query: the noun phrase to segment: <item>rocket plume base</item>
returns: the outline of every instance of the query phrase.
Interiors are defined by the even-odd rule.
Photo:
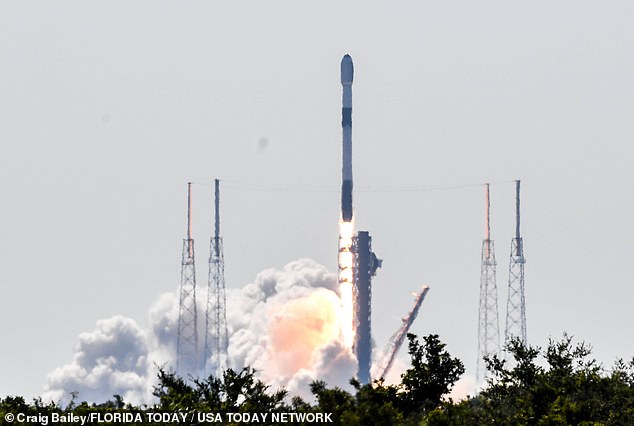
[[[354,341],[354,313],[353,299],[354,253],[352,252],[353,222],[349,222],[341,221],[339,225],[340,234],[339,239],[339,251],[338,260],[339,268],[338,275],[340,295],[342,307],[341,330],[342,337],[344,342],[347,347],[352,348]]]

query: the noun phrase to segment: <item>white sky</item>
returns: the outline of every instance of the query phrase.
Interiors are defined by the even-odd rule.
[[[631,142],[634,137],[634,4],[627,1],[464,1],[379,3],[357,2],[254,1],[242,2],[87,1],[51,2],[0,2],[0,396],[19,394],[29,398],[42,392],[47,373],[71,360],[78,333],[93,330],[96,320],[121,313],[145,324],[148,308],[158,294],[178,288],[181,246],[185,230],[186,182],[222,179],[222,218],[228,287],[236,288],[252,281],[258,272],[306,256],[336,270],[341,150],[339,61],[350,52],[356,65],[353,92],[353,162],[357,229],[371,231],[374,251],[385,260],[373,286],[373,332],[381,348],[414,303],[410,293],[426,283],[432,287],[412,331],[419,335],[437,332],[474,375],[476,351],[480,249],[484,231],[484,200],[482,187],[412,192],[407,189],[492,182],[492,236],[496,241],[501,318],[504,314],[509,249],[514,230],[514,179],[522,179],[523,233],[526,258],[526,293],[529,342],[541,345],[565,331],[592,344],[596,358],[610,366],[616,357],[631,358],[634,353],[632,296],[634,191]],[[200,285],[206,282],[207,243],[211,227],[211,186],[194,186],[194,224]]]

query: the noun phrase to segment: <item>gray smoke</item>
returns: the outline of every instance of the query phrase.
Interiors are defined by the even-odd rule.
[[[127,401],[140,402],[149,398],[147,385],[148,369],[148,351],[146,335],[133,320],[120,316],[98,321],[95,330],[90,333],[79,334],[76,352],[73,361],[49,374],[47,390],[42,396],[44,400],[68,402],[71,392],[79,392],[81,400],[100,401],[110,398],[114,394],[119,394]]]

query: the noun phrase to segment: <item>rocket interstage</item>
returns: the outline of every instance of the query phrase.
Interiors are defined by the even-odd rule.
[[[341,220],[339,224],[338,278],[342,309],[341,333],[343,340],[347,347],[352,348],[354,341],[354,320],[353,291],[354,269],[355,260],[352,246],[354,231],[352,196],[353,185],[352,176],[352,101],[353,65],[351,57],[346,54],[341,61],[341,82],[343,90],[342,103],[342,178],[341,201]]]

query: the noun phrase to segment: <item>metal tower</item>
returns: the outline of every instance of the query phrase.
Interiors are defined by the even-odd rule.
[[[356,324],[354,347],[354,351],[357,356],[358,362],[358,380],[363,384],[368,384],[370,380],[371,354],[372,350],[371,335],[371,277],[375,275],[378,268],[381,267],[382,262],[371,250],[371,238],[367,231],[359,231],[356,237],[353,238],[353,245],[352,250],[355,255],[354,291]]]
[[[224,269],[223,240],[220,236],[219,189],[219,180],[215,179],[215,218],[214,235],[210,240],[210,249],[206,314],[205,327],[205,338],[203,370],[218,377],[228,368],[228,335],[226,317],[226,299]]]
[[[523,244],[520,232],[520,181],[516,179],[516,230],[515,237],[511,242],[511,249],[509,267],[509,273],[508,292],[506,316],[505,343],[513,336],[517,337],[525,344],[527,343],[525,305],[525,291],[524,270],[525,260],[523,252]]]
[[[193,376],[197,376],[199,370],[198,349],[198,339],[196,293],[194,241],[191,237],[191,181],[188,185],[187,222],[187,238],[183,240],[182,260],[178,323],[177,344],[177,373],[182,377]]]
[[[479,309],[478,342],[478,356],[476,374],[476,381],[486,377],[486,371],[484,364],[483,357],[488,354],[496,354],[499,350],[499,325],[497,297],[496,272],[496,265],[494,243],[490,238],[490,207],[489,184],[485,184],[486,196],[486,217],[485,238],[482,243],[481,262],[480,296]]]
[[[392,366],[398,352],[403,343],[410,328],[416,318],[423,301],[429,289],[429,286],[423,286],[422,291],[418,294],[413,293],[416,297],[415,305],[406,317],[402,319],[402,325],[391,337],[380,361],[378,370],[379,377],[385,378]]]

